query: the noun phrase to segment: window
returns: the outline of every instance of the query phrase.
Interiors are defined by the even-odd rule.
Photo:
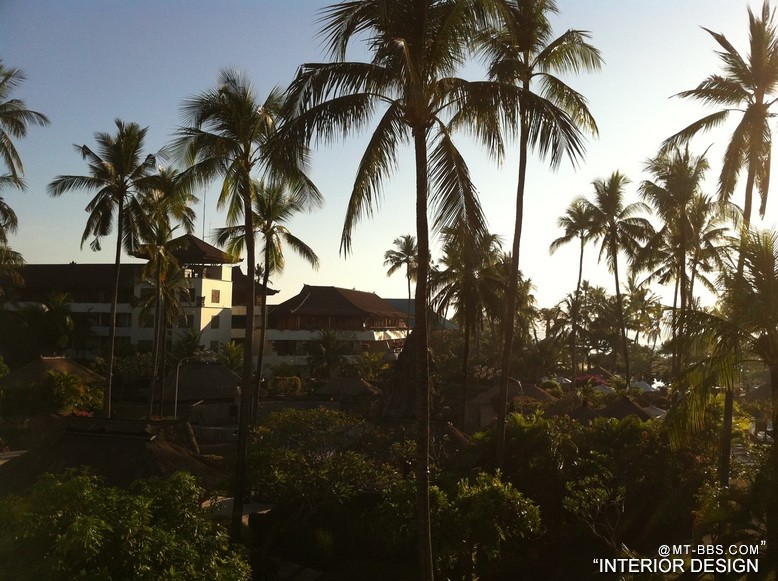
[[[151,313],[147,313],[139,315],[139,327],[144,328],[152,328],[154,325],[154,317]]]
[[[194,326],[194,315],[188,315],[180,316],[178,322],[178,327],[184,329],[192,329]]]
[[[132,317],[131,313],[116,313],[116,327],[132,327]]]
[[[218,289],[212,289],[211,294],[211,303],[218,304],[220,303],[220,290]]]
[[[221,316],[217,315],[212,317],[210,325],[211,330],[212,329],[219,329],[220,327],[220,317]]]
[[[246,315],[232,315],[231,319],[231,323],[232,329],[245,329],[246,323]]]

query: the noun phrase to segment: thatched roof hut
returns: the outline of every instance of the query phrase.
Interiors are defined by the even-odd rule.
[[[222,363],[209,363],[192,361],[182,364],[178,369],[178,402],[211,401],[218,400],[231,401],[240,396],[241,378]],[[166,377],[166,386],[175,386],[177,369],[173,368]]]
[[[632,415],[636,416],[639,420],[649,420],[653,417],[642,408],[627,397],[623,396],[615,400],[609,404],[599,412],[603,417],[614,418],[620,420]]]
[[[77,377],[84,383],[94,383],[104,381],[103,377],[71,359],[64,357],[41,357],[12,371],[0,379],[0,388],[24,388],[41,383],[49,371],[64,372]]]
[[[343,377],[333,379],[328,382],[316,390],[316,394],[326,395],[338,398],[363,398],[382,397],[382,392],[379,388],[360,378],[350,378]]]
[[[60,420],[49,432],[40,445],[0,466],[0,494],[21,493],[29,489],[43,473],[60,473],[70,469],[86,469],[91,473],[103,478],[105,483],[112,486],[126,487],[138,479],[165,478],[177,471],[185,471],[196,475],[204,487],[211,490],[220,482],[222,475],[215,464],[201,456],[190,427],[187,423],[166,421],[158,422],[104,420],[66,417]]]

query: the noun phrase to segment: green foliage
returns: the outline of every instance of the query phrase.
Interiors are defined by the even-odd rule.
[[[0,392],[0,415],[9,416],[33,416],[44,412],[60,414],[69,414],[75,412],[93,412],[101,409],[103,398],[103,385],[83,383],[77,376],[65,372],[49,371],[41,382],[35,385],[20,387],[8,387]]]
[[[289,409],[273,414],[256,428],[249,452],[248,478],[254,491],[260,498],[309,515],[351,500],[361,493],[376,491],[383,482],[392,477],[393,471],[372,455],[383,447],[375,447],[380,435],[363,418],[334,410],[320,408],[311,410]]]
[[[0,559],[3,563],[3,574],[6,579],[36,579],[63,580],[80,579],[197,580],[202,579],[247,580],[250,573],[245,560],[229,546],[227,534],[197,506],[201,491],[190,474],[178,473],[162,482],[140,482],[130,492],[103,486],[92,476],[69,473],[64,475],[42,477],[27,496],[0,498]]]
[[[136,352],[123,356],[118,356],[114,358],[113,374],[114,390],[119,393],[131,397],[142,389],[146,389],[150,383],[153,364],[153,354]],[[108,363],[104,358],[96,358],[92,367],[97,373],[106,377],[109,372]]]
[[[243,344],[239,344],[234,341],[230,341],[220,345],[217,356],[218,360],[225,365],[231,370],[237,374],[241,375],[242,371],[244,352]]]
[[[274,376],[271,382],[269,392],[273,395],[298,395],[302,393],[303,389],[302,382],[299,377],[286,377]]]

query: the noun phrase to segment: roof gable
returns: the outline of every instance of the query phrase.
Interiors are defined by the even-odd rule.
[[[406,319],[407,315],[374,293],[346,289],[330,286],[314,286],[304,285],[299,294],[276,306],[270,316],[275,318],[286,316],[330,316],[353,317],[366,317],[373,316]]]

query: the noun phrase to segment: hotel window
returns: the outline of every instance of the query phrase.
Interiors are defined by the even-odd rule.
[[[194,326],[194,315],[188,315],[180,316],[178,322],[178,327],[184,329],[192,329]]]
[[[220,317],[221,316],[217,315],[212,317],[210,325],[211,330],[212,329],[219,329],[220,327]]]
[[[220,303],[220,290],[218,289],[212,289],[211,294],[211,303],[218,304]]]

